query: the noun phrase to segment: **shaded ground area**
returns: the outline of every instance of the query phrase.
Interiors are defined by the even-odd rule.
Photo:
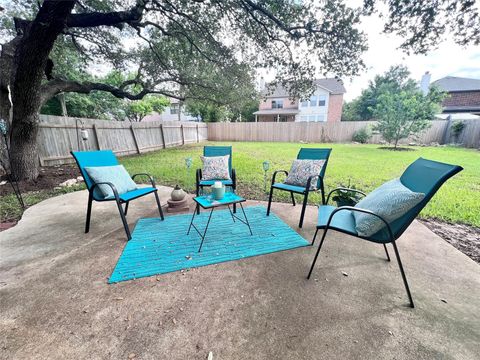
[[[462,224],[451,224],[432,219],[422,219],[422,221],[426,226],[452,245],[475,261],[480,264],[480,229],[470,226]]]
[[[429,359],[433,358],[476,359],[480,350],[480,266],[434,234],[419,222],[414,222],[398,243],[416,305],[416,309],[409,309],[397,263],[386,261],[382,246],[332,232],[326,240],[318,263],[310,282],[305,277],[317,247],[309,247],[109,285],[106,282],[121,253],[126,240],[114,205],[110,203],[94,204],[91,233],[83,234],[86,191],[80,191],[47,200],[28,209],[17,226],[0,234],[0,309],[0,358],[11,359],[160,359],[205,359],[211,350],[215,359],[329,359],[336,358]],[[128,217],[132,227],[138,218],[156,216],[154,198],[147,196],[131,204]],[[272,210],[295,229],[300,209],[287,204],[274,204]],[[313,234],[317,208],[309,207],[301,234],[309,240]],[[162,188],[161,198],[164,203],[170,189]]]
[[[66,180],[78,177],[80,174],[78,167],[70,165],[63,165],[56,167],[44,167],[40,168],[40,172],[38,177],[36,180],[26,181],[20,181],[19,184],[20,191],[23,193],[34,191],[47,190],[51,190],[56,187],[61,183]],[[9,184],[0,185],[0,197],[14,192]],[[0,180],[6,180],[5,175]]]

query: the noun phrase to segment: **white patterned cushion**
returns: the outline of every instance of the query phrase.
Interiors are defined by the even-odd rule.
[[[229,170],[229,155],[224,156],[215,156],[211,157],[201,156],[201,159],[203,163],[202,176],[202,180],[231,180]]]
[[[394,179],[382,185],[369,194],[354,207],[369,210],[381,216],[389,223],[401,217],[423,200],[426,194],[414,192],[403,185],[399,179]],[[382,229],[385,225],[382,220],[372,215],[353,211],[356,224],[356,230],[358,234],[365,237],[369,237]]]
[[[286,184],[304,187],[306,187],[309,176],[319,175],[322,168],[326,160],[297,160],[299,159],[293,161],[290,171],[285,181]],[[310,190],[315,190],[317,186],[318,178],[314,178],[311,183]]]

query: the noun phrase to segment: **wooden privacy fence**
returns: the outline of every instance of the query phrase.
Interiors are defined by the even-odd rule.
[[[69,151],[110,149],[119,155],[138,154],[159,149],[204,141],[207,139],[207,127],[204,123],[186,122],[141,122],[137,123],[75,118],[56,116],[41,115],[38,142],[41,165],[54,165],[67,163],[73,161]],[[84,128],[88,133],[88,140],[83,140],[81,134],[82,123]]]
[[[245,141],[278,142],[351,142],[355,132],[367,126],[373,126],[376,121],[352,121],[348,122],[320,123],[314,122],[282,122],[278,123],[272,122],[246,123],[208,123],[208,141]],[[424,144],[457,142],[466,147],[480,148],[480,120],[464,120],[465,128],[458,139],[453,139],[450,130],[451,123],[446,120],[435,120],[430,127],[415,139],[411,138],[399,141],[403,144],[414,141],[419,144]],[[374,143],[379,143],[383,140],[379,134],[374,134],[369,142]]]

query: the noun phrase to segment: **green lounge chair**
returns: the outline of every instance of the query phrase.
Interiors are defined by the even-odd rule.
[[[331,229],[369,241],[382,244],[385,250],[388,262],[390,259],[386,245],[390,242],[393,246],[394,250],[411,307],[413,308],[414,304],[400,257],[396,243],[396,240],[400,237],[445,181],[459,172],[464,169],[462,167],[420,158],[406,168],[400,179],[401,183],[411,191],[424,193],[425,196],[421,202],[401,217],[390,223],[377,214],[371,211],[355,207],[345,206],[336,208],[328,205],[319,206],[318,222],[312,244],[314,244],[317,234],[320,229],[324,230],[318,249],[316,253],[307,277],[309,279],[313,270],[328,230]],[[359,236],[355,228],[355,219],[353,213],[354,211],[370,214],[381,219],[385,226],[381,230],[369,237],[365,237]],[[364,193],[354,189],[337,188],[331,191],[328,195],[326,204],[328,204],[331,194],[339,190],[350,190],[365,195]]]
[[[319,174],[309,178],[306,187],[296,186],[278,182],[276,182],[276,177],[278,173],[285,173],[288,177],[288,172],[285,170],[278,170],[273,173],[267,211],[267,216],[269,216],[274,188],[275,189],[290,192],[293,205],[294,207],[296,205],[294,195],[294,193],[302,194],[304,196],[300,219],[299,223],[299,227],[302,228],[306,208],[309,194],[311,192],[310,187],[312,181],[317,181],[317,189],[320,190],[322,198],[322,204],[325,204],[324,180],[325,173],[327,166],[329,157],[332,149],[328,148],[301,148],[297,156],[297,159],[302,160],[326,160]]]
[[[147,176],[152,186],[136,189],[119,195],[115,186],[111,183],[94,183],[85,169],[87,167],[112,166],[119,165],[117,158],[111,150],[101,150],[99,151],[85,151],[71,152],[81,172],[89,193],[86,218],[85,233],[89,232],[92,205],[93,200],[98,201],[115,201],[117,205],[120,215],[128,240],[132,237],[126,219],[129,202],[133,200],[148,194],[153,193],[155,197],[161,219],[164,220],[163,214],[155,183],[153,177],[148,174],[142,173],[133,175],[132,180],[139,176]],[[113,192],[114,196],[110,198],[103,198],[99,197],[94,190],[97,186],[102,184],[110,186]],[[123,209],[122,204],[125,204],[125,210]]]

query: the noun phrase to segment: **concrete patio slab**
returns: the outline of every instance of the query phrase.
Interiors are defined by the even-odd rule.
[[[480,266],[416,221],[398,242],[399,248],[416,305],[416,309],[410,309],[396,261],[387,262],[382,247],[333,232],[328,236],[311,280],[307,282],[306,275],[317,247],[310,247],[110,285],[107,280],[127,241],[114,203],[95,203],[90,234],[83,233],[87,193],[82,191],[49,199],[27,210],[18,225],[0,234],[0,359],[206,359],[211,350],[215,359],[477,359],[480,352]],[[303,230],[296,228],[300,207],[276,203],[271,209],[307,239],[312,239],[317,208],[308,207]],[[157,217],[154,198],[148,196],[131,203],[128,218],[133,228],[138,217]],[[164,204],[170,189],[160,188],[161,199]]]

